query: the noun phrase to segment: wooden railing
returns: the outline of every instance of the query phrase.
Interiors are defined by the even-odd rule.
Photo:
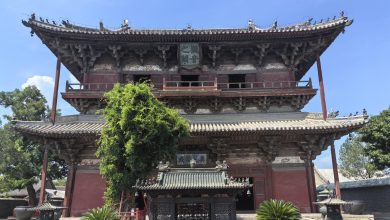
[[[312,88],[312,83],[310,78],[308,81],[280,81],[250,82],[244,82],[224,83],[218,83],[218,89],[224,90],[241,89],[269,89],[290,88]]]
[[[120,212],[119,214],[120,220],[145,220],[145,218],[146,212],[143,210],[139,210],[137,209],[132,212]]]
[[[67,80],[66,83],[66,92],[71,91],[106,91],[110,90],[114,87],[114,83],[69,83]]]
[[[210,91],[219,89],[223,91],[232,90],[248,90],[271,89],[300,88],[312,88],[312,83],[310,79],[306,81],[286,81],[246,82],[224,83],[217,83],[217,80],[211,81],[165,81],[164,79],[162,84],[154,84],[156,90],[162,89],[162,91],[198,91],[196,90],[205,91]],[[67,80],[66,85],[66,92],[75,91],[107,91],[112,89],[115,83],[69,83]]]

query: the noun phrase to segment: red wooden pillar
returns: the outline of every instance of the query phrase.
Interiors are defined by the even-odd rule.
[[[307,183],[309,195],[310,207],[310,211],[313,212],[317,212],[317,208],[314,202],[316,202],[316,189],[315,184],[314,169],[314,165],[312,161],[311,160],[307,160],[306,162],[305,160],[306,171]]]
[[[77,169],[77,164],[74,163],[73,162],[69,168],[68,172],[66,185],[65,194],[63,205],[66,209],[63,210],[62,215],[64,217],[70,217],[72,201],[73,190],[74,188],[75,176]]]
[[[327,111],[325,97],[324,85],[323,81],[321,64],[319,55],[318,57],[317,55],[317,62],[318,76],[320,88],[321,102],[322,106],[323,118],[325,120],[327,120]],[[338,169],[335,151],[333,142],[331,146],[331,153],[333,170],[335,186],[336,194],[336,198],[341,198],[341,194],[339,180],[338,173]]]
[[[324,84],[322,74],[322,70],[320,58],[321,57],[317,56],[317,62],[318,77],[320,89],[320,93],[322,109],[323,117],[324,120],[327,120],[327,110],[325,96]]]
[[[332,160],[333,170],[335,186],[336,198],[341,199],[341,193],[339,181],[338,168],[336,157],[334,142],[333,144],[332,142],[331,147],[331,152]]]
[[[273,194],[273,175],[272,162],[265,161],[265,196],[266,200],[272,199],[274,197]]]
[[[61,62],[61,58],[59,54],[57,58],[56,71],[55,82],[53,96],[52,106],[51,113],[51,119],[53,124],[55,123],[56,117],[57,104],[58,92],[58,87],[60,75]]]
[[[45,148],[43,158],[43,162],[41,174],[41,186],[40,191],[39,204],[41,204],[43,203],[45,199],[46,181],[47,172],[48,158],[48,148],[47,144],[45,144]]]
[[[58,92],[58,87],[60,74],[61,60],[60,56],[58,55],[57,59],[56,70],[56,75],[54,89],[52,106],[51,113],[51,119],[53,124],[55,123],[56,115],[57,102]],[[44,152],[42,168],[41,179],[41,187],[40,191],[39,204],[43,203],[45,199],[46,181],[47,172],[48,158],[48,147],[46,143]]]

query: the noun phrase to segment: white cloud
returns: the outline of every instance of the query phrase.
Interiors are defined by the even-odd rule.
[[[39,75],[35,75],[29,78],[28,78],[26,82],[22,84],[21,88],[26,88],[24,87],[35,85],[41,92],[46,98],[48,102],[48,104],[52,104],[51,103],[53,92],[54,84],[54,80],[52,77],[48,76]]]

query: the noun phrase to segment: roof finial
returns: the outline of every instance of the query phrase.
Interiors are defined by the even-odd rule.
[[[276,29],[278,25],[277,20],[275,20],[272,26],[273,29]]]
[[[100,31],[104,31],[104,25],[102,21],[100,21],[99,24]]]
[[[249,19],[248,22],[248,28],[249,30],[253,30],[257,27],[256,26],[252,19]]]
[[[124,23],[120,26],[123,28],[128,28],[128,20],[126,19],[122,22]]]
[[[32,13],[30,17],[30,20],[35,20],[36,18],[35,13]]]

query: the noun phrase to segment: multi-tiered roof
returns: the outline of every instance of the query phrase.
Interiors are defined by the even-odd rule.
[[[257,109],[261,111],[293,111],[301,109],[316,93],[310,79],[302,81],[304,75],[317,59],[335,39],[352,21],[343,15],[341,17],[316,23],[311,20],[291,26],[279,27],[276,22],[269,28],[259,28],[251,20],[246,28],[196,29],[189,27],[182,29],[133,29],[125,22],[118,30],[110,30],[101,23],[99,28],[88,28],[72,24],[68,21],[62,21],[62,24],[50,23],[41,18],[37,19],[34,14],[23,24],[31,29],[42,41],[62,62],[81,83],[68,83],[62,97],[82,113],[90,113],[104,106],[103,93],[112,88],[114,83],[126,83],[144,77],[150,79],[155,88],[154,92],[157,97],[170,105],[187,113],[241,111]],[[199,52],[197,62],[193,65],[185,65],[181,59],[181,45],[195,46]],[[186,75],[192,75],[189,79]],[[231,75],[237,75],[236,79]]]
[[[298,111],[317,93],[310,80],[300,81],[307,71],[317,59],[336,38],[352,21],[342,14],[340,18],[315,23],[311,20],[297,25],[279,27],[276,23],[268,28],[260,28],[250,21],[247,28],[225,29],[194,29],[190,27],[173,30],[159,30],[133,29],[125,22],[119,30],[109,30],[101,23],[100,28],[88,28],[75,25],[67,21],[58,24],[38,19],[34,15],[23,24],[31,29],[71,72],[81,83],[67,83],[63,98],[73,105],[82,115],[59,117],[55,124],[48,122],[27,122],[15,121],[14,128],[26,135],[54,141],[62,153],[78,160],[95,158],[96,140],[105,122],[99,115],[87,115],[104,106],[103,94],[116,83],[136,82],[143,77],[148,77],[154,87],[153,91],[157,98],[178,109],[191,123],[190,131],[191,137],[183,141],[183,145],[203,147],[222,158],[228,155],[254,154],[272,160],[283,151],[285,146],[289,146],[289,150],[284,153],[312,160],[334,140],[363,126],[366,122],[366,114],[340,118],[334,113],[325,121],[321,114],[306,113]],[[192,48],[193,62],[189,65],[183,61],[182,48]]]

